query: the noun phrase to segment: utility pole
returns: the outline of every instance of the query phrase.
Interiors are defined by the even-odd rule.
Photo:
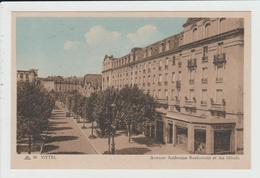
[[[31,154],[31,137],[30,124],[30,120],[29,118],[27,124],[29,125],[27,126],[28,132],[28,154]]]

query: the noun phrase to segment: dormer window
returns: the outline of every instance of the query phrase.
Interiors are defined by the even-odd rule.
[[[193,41],[199,40],[198,39],[198,32],[197,28],[194,28],[193,31]]]
[[[207,23],[205,26],[205,37],[208,37],[210,34],[210,28],[209,30],[210,26],[210,23]]]
[[[225,32],[224,31],[224,25],[223,24],[226,18],[220,18],[219,23],[219,33]]]

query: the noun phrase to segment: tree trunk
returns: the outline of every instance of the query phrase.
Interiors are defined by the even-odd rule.
[[[127,127],[128,131],[128,142],[131,143],[131,139],[132,125],[130,123]]]
[[[110,136],[110,132],[109,130],[108,137],[108,152],[109,154],[111,150],[110,147],[110,138],[111,140]]]
[[[94,125],[94,121],[92,121],[91,132],[91,136],[93,136]]]
[[[31,135],[29,135],[29,139],[28,148],[29,146],[28,150],[28,154],[31,154]]]

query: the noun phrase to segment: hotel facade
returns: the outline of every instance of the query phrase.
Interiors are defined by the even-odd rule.
[[[200,154],[224,154],[231,153],[238,154],[243,153],[243,97],[244,31],[243,19],[237,18],[188,18],[184,24],[182,32],[142,48],[133,48],[130,53],[118,58],[106,55],[103,62],[102,81],[102,90],[111,87],[120,89],[127,85],[132,86],[136,85],[145,92],[147,92],[155,98],[163,107],[157,109],[161,116],[153,123],[147,124],[146,135],[151,137],[163,143],[178,147],[191,153]]]

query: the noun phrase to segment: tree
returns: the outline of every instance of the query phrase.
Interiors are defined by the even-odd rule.
[[[154,99],[148,94],[143,93],[143,91],[139,89],[137,88],[139,87],[125,87],[119,91],[119,94],[116,101],[116,120],[122,121],[123,123],[126,127],[128,135],[128,141],[131,142],[131,138],[133,127],[133,125],[138,125],[142,124],[147,121],[149,121],[149,122],[154,120],[156,103]]]
[[[91,120],[91,135],[92,139],[94,137],[93,133],[94,127],[94,123],[96,119],[95,118],[94,109],[96,105],[97,99],[97,94],[95,93],[91,93],[91,95],[87,98],[86,103],[86,108],[85,106],[86,112],[86,117],[87,117],[90,122]]]
[[[51,115],[51,112],[54,106],[55,99],[54,99],[53,95],[49,94],[48,92],[38,85],[34,83],[24,82],[18,82],[17,85],[17,141],[26,137],[29,138],[29,154],[30,150],[31,139],[35,140],[40,137],[40,135],[43,131],[47,129],[48,125],[48,120]]]
[[[128,135],[128,140],[130,143],[131,139],[132,129],[133,125],[139,125],[144,123],[148,121],[149,122],[154,120],[156,103],[154,99],[150,95],[145,93],[137,87],[125,87],[119,91],[111,88],[106,90],[99,93],[95,110],[95,112],[93,112],[97,114],[97,119],[98,125],[102,132],[103,133],[109,133],[111,128],[114,123],[116,124],[116,128],[120,127],[122,128],[126,128]],[[112,109],[110,105],[115,104],[115,109],[113,114]]]

